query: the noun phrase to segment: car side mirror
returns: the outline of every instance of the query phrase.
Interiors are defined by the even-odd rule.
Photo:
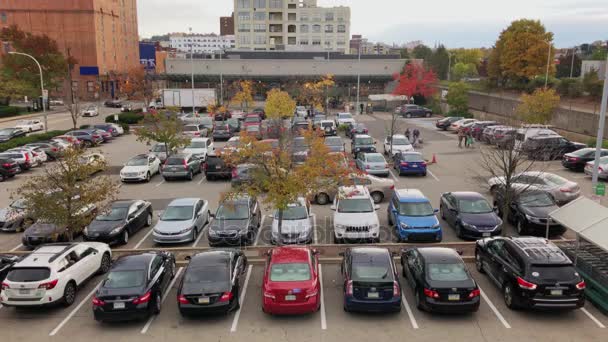
[[[374,205],[374,210],[379,210],[380,209],[380,205]]]
[[[336,209],[337,209],[335,205],[332,205],[330,208],[331,210],[336,211]]]
[[[191,260],[191,255],[190,257],[189,255],[184,258],[184,259],[188,261]]]
[[[439,209],[434,209],[433,211],[434,213],[438,213],[439,211]]]

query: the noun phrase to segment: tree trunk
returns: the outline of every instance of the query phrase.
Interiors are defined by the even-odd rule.
[[[283,245],[282,225],[283,217],[283,209],[279,209],[278,212],[278,234],[277,245],[281,246],[282,245]]]

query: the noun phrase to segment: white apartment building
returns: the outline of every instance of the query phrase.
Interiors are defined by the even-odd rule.
[[[177,49],[178,52],[182,52],[189,53],[191,50],[190,44],[193,44],[193,53],[213,53],[222,50],[227,50],[235,48],[235,36],[221,36],[212,34],[208,35],[190,35],[184,34],[182,35],[174,35],[170,36],[170,47]]]
[[[317,7],[317,0],[234,0],[236,50],[274,50],[297,51],[332,51],[348,53],[349,49],[350,29],[350,8],[345,6],[333,7]]]

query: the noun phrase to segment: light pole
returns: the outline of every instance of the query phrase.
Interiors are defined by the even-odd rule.
[[[360,77],[361,71],[360,67],[361,59],[361,46],[362,40],[363,39],[359,38],[358,51],[358,56],[357,77],[357,85],[356,104],[355,111],[356,113],[359,109],[360,103]]]
[[[448,63],[448,68],[447,81],[449,82],[451,78],[451,58],[452,56],[450,52],[448,50],[447,54],[448,52],[448,58],[449,56]]]
[[[548,44],[548,49],[547,62],[545,80],[545,85],[544,87],[546,91],[548,84],[548,76],[549,72],[550,60],[552,49],[552,44],[549,42],[546,41],[544,42]]]
[[[190,50],[191,54],[190,58],[191,62],[191,75],[192,95],[192,113],[194,116],[195,112],[195,95],[194,74],[193,53],[194,40],[192,34],[192,27],[189,28],[190,36]]]
[[[598,173],[602,147],[603,143],[603,137],[605,122],[606,113],[608,102],[608,58],[606,58],[606,64],[604,80],[602,100],[601,104],[600,113],[600,118],[598,127],[598,131],[596,144],[595,159],[593,168],[592,183],[592,189],[595,190],[598,182]]]
[[[570,78],[574,77],[573,76],[573,70],[574,66],[575,54],[577,50],[577,47],[574,47],[572,50],[571,68],[570,73]]]
[[[223,92],[223,70],[222,55],[224,51],[223,49],[224,48],[220,49],[220,105],[223,105],[223,97],[224,99]]]
[[[42,100],[42,107],[44,119],[45,132],[48,132],[48,118],[46,110],[45,100],[44,95],[44,91],[43,74],[41,66],[39,62],[31,55],[24,53],[10,51],[9,54],[26,56],[30,58],[35,62],[39,69],[40,77],[41,94]]]

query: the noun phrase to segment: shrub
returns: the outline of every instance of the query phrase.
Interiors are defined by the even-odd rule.
[[[349,130],[351,126],[347,124],[340,124],[338,127],[338,132],[345,132]]]
[[[2,152],[14,148],[28,144],[43,141],[48,140],[57,136],[62,135],[70,130],[53,130],[55,131],[50,131],[46,133],[35,134],[29,135],[25,137],[16,138],[4,143],[0,143],[0,152]]]
[[[140,110],[140,112],[127,112],[118,114],[118,122],[114,122],[114,115],[110,115],[105,118],[105,122],[110,123],[117,123],[130,125],[131,124],[137,124],[143,121],[144,116],[143,115]]]
[[[588,140],[587,145],[590,147],[595,147],[597,142],[597,140],[596,138],[592,138]],[[607,149],[608,149],[608,140],[604,140],[602,144],[602,148]]]
[[[473,114],[467,111],[463,112],[453,110],[449,112],[448,112],[446,116],[450,116],[468,118],[472,118],[474,117]]]
[[[8,106],[0,106],[0,118],[10,117],[19,115],[22,111],[22,109],[18,107]]]
[[[78,128],[81,129],[87,129],[91,127],[91,125],[87,124],[83,125],[82,125]]]

